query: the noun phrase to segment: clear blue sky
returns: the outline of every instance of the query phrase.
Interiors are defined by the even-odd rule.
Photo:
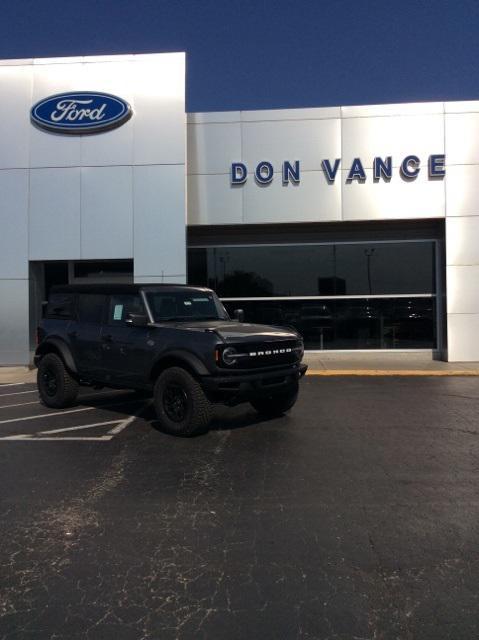
[[[0,14],[0,58],[11,58],[175,51],[187,51],[187,111],[195,111],[384,103],[413,101],[479,99],[479,0],[328,1],[316,0],[65,0],[3,0]]]

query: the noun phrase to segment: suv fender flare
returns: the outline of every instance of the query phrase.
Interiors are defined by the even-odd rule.
[[[196,374],[199,376],[209,375],[210,373],[202,361],[195,355],[190,352],[182,350],[175,350],[162,354],[159,358],[154,361],[150,371],[150,377],[152,377],[155,369],[162,367],[162,363],[167,365],[170,361],[172,366],[181,366],[182,363],[192,370]]]
[[[49,338],[38,347],[35,354],[35,359],[52,351],[59,353],[65,364],[65,365],[70,372],[76,374],[78,373],[73,357],[69,348],[65,341],[60,338],[53,337]]]

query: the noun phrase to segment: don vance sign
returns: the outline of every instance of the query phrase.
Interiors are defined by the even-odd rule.
[[[401,159],[398,165],[393,163],[393,156],[375,157],[372,162],[372,178],[374,182],[384,181],[389,182],[393,174],[393,166],[398,166],[399,175],[406,181],[412,181],[417,178],[421,170],[421,160],[417,155],[411,154]],[[251,171],[257,184],[262,185],[270,184],[278,172],[284,185],[290,184],[299,184],[301,180],[301,168],[299,160],[283,162],[279,171],[270,161],[262,160]],[[325,180],[330,184],[334,184],[338,173],[342,168],[346,183],[358,182],[363,184],[367,179],[367,174],[362,160],[357,156],[348,167],[341,167],[341,159],[337,158],[333,160],[327,159],[321,160],[321,167]],[[430,154],[427,160],[428,179],[442,179],[445,174],[445,154]],[[241,185],[246,183],[250,171],[244,162],[235,162],[231,164],[230,179],[232,185]]]

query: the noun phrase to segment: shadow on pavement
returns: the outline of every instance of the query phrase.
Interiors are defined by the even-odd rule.
[[[121,414],[123,419],[139,414],[139,418],[149,423],[152,428],[158,432],[165,433],[161,428],[157,420],[151,396],[147,393],[128,390],[92,392],[89,390],[80,396],[74,406],[64,410],[85,407],[89,407],[108,410],[108,412]],[[272,418],[261,416],[252,409],[247,402],[235,407],[229,407],[221,405],[214,405],[212,420],[208,429],[193,437],[200,437],[211,431],[226,431],[246,428],[265,423],[271,422]]]

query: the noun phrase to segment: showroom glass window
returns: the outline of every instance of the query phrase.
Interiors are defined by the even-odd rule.
[[[190,284],[205,285],[215,290],[231,313],[234,308],[243,307],[248,321],[271,323],[294,326],[303,334],[307,348],[314,349],[433,348],[436,342],[435,301],[436,290],[435,257],[435,241],[422,241],[316,244],[228,246],[190,248],[188,255],[188,280]]]

